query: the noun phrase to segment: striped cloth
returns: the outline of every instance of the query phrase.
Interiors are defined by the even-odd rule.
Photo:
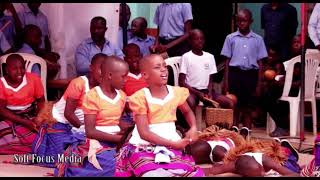
[[[103,147],[103,149],[96,153],[96,157],[98,161],[101,166],[102,170],[100,170],[95,167],[88,161],[89,143],[88,138],[84,141],[79,141],[70,145],[64,153],[64,156],[67,157],[75,156],[82,160],[81,162],[63,162],[59,163],[55,169],[54,175],[61,177],[110,177],[114,176],[115,172],[115,157],[116,153],[115,148],[115,144],[110,143],[100,142]]]
[[[153,152],[141,151],[137,152],[136,149],[138,148],[130,144],[128,144],[119,150],[121,151],[117,154],[116,159],[117,163],[116,168],[116,172],[115,177],[127,177],[134,176],[138,177],[147,176],[161,176],[184,177],[204,177],[204,173],[200,167],[196,167],[195,163],[192,157],[188,155],[184,155],[181,151],[170,149],[174,154],[174,158],[173,156],[170,163],[155,163],[155,155]],[[165,170],[168,173],[164,173]]]
[[[32,146],[32,150],[34,154],[37,154],[37,156],[44,157],[43,159],[46,159],[46,161],[38,162],[37,166],[38,165],[46,167],[56,167],[56,163],[58,160],[58,155],[60,155],[64,153],[68,146],[78,141],[78,140],[74,135],[71,130],[72,128],[69,124],[65,124],[57,122],[51,126],[47,124],[42,125]],[[84,139],[84,133],[80,134],[78,135],[80,135],[80,139]]]
[[[4,119],[0,119],[0,154],[22,154],[31,153],[32,151],[32,143],[36,137],[36,133],[23,126],[22,124],[14,123],[12,121]],[[15,113],[15,114],[28,119],[31,121],[32,118],[36,116],[35,110],[35,106],[31,106],[25,110],[19,111],[11,111]]]

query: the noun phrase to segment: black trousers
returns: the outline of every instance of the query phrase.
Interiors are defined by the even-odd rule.
[[[254,69],[250,70],[243,70],[237,67],[235,67],[229,66],[229,80],[228,78],[229,84],[229,93],[236,95],[238,99],[238,107],[251,107],[255,102],[256,101],[254,95],[255,92],[258,79],[258,70]]]

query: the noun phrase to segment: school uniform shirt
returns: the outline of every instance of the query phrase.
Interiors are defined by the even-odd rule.
[[[123,91],[125,92],[127,96],[131,96],[133,94],[137,91],[148,86],[146,82],[142,76],[141,74],[137,75],[134,74],[129,72],[125,79],[125,83],[123,87]]]
[[[31,24],[35,25],[39,27],[42,33],[42,38],[41,36],[42,42],[40,47],[43,48],[45,47],[45,36],[49,36],[49,30],[47,17],[42,13],[40,9],[39,10],[36,16],[29,8],[25,8],[27,9],[23,12],[18,13],[18,15],[23,27],[29,24]]]
[[[163,138],[174,141],[177,141],[182,138],[177,134],[176,130],[175,121],[177,120],[176,115],[177,107],[185,103],[189,95],[188,89],[181,87],[167,85],[168,92],[167,96],[163,99],[159,99],[152,96],[150,91],[148,88],[144,88],[138,91],[132,95],[128,98],[129,102],[129,106],[133,113],[134,121],[136,115],[146,115],[149,126],[149,130],[154,133]],[[137,129],[136,125],[132,133],[132,137],[130,138],[129,143],[136,145],[143,144],[150,144],[141,138]]]
[[[153,45],[155,41],[155,38],[151,36],[147,35],[147,38],[145,39],[140,38],[136,36],[135,36],[128,41],[128,44],[131,43],[138,45],[140,49],[141,54],[144,56],[149,55],[150,53],[149,47]]]
[[[14,45],[15,29],[15,22],[12,16],[8,16],[4,15],[4,16],[0,18],[0,27],[1,31],[6,39],[10,46],[10,48]]]
[[[21,49],[18,50],[18,53],[25,53],[32,54],[36,55],[33,49],[28,44],[24,43]],[[34,65],[33,66],[31,72],[39,76],[39,77],[41,76],[41,72],[39,67],[40,66],[36,64]]]
[[[4,34],[0,31],[0,55],[4,54],[4,52],[5,52],[11,48],[11,46],[7,40]]]
[[[132,111],[134,116],[137,115],[147,115],[149,124],[154,124],[168,122],[173,122],[177,120],[176,113],[177,107],[181,105],[185,102],[189,95],[188,89],[180,87],[176,87],[167,85],[168,93],[164,99],[160,99],[152,97],[150,90],[148,88],[144,88],[138,91],[129,97],[129,106]]]
[[[231,59],[229,65],[233,67],[237,67],[243,70],[259,69],[259,67],[257,61],[261,59],[265,58],[268,56],[265,44],[262,37],[252,31],[251,31],[245,36],[241,34],[239,30],[235,32],[228,35],[225,40],[221,53],[221,55],[226,56],[226,57]]]
[[[161,3],[157,8],[154,17],[154,22],[159,28],[159,37],[169,40],[174,39],[180,36],[184,35],[184,23],[189,20],[192,20],[193,18],[192,12],[192,8],[190,3]]]
[[[191,51],[189,51],[182,56],[182,58],[180,66],[180,73],[186,74],[186,83],[190,86],[200,90],[203,89],[207,89],[209,84],[210,75],[213,74],[217,73],[217,69],[215,59],[213,55],[207,52],[203,51],[203,54],[200,56],[195,54]]]
[[[66,102],[67,98],[70,98],[78,100],[77,108],[76,109],[74,113],[83,125],[84,121],[84,116],[82,108],[82,104],[84,96],[90,90],[89,81],[87,77],[85,76],[81,76],[72,80],[69,84],[66,90],[61,98],[58,102],[53,105],[52,112],[53,117],[59,122],[66,124],[68,124],[69,123],[67,119],[65,118],[64,113],[66,105]]]
[[[308,27],[308,31],[310,39],[311,39],[315,46],[316,46],[320,45],[320,3],[316,3],[316,5],[315,5],[309,20]]]
[[[104,94],[100,87],[101,86],[95,86],[97,87],[91,89],[85,96],[83,102],[83,106],[84,114],[87,114],[96,115],[96,126],[118,126],[121,115],[125,106],[126,100],[126,95],[123,91],[119,90],[116,90],[117,95],[112,99]]]
[[[114,55],[122,59],[123,59],[124,54],[123,54],[122,50],[112,44],[107,40],[105,42],[102,50],[95,44],[91,38],[86,38],[77,48],[75,54],[75,65],[77,73],[78,76],[83,75],[87,75],[89,71],[89,67],[93,56],[99,53],[103,53],[109,56]]]
[[[0,77],[0,99],[2,99],[6,101],[7,107],[8,109],[13,110],[24,110],[31,106],[34,101],[44,96],[44,90],[40,78],[35,75],[31,73],[26,72],[23,78],[22,82],[18,87],[14,88],[10,86],[7,82],[4,77]]]

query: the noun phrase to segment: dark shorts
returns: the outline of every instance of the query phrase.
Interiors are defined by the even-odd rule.
[[[229,66],[229,93],[234,94],[237,96],[238,100],[238,106],[241,107],[251,107],[254,105],[255,101],[254,92],[255,94],[258,78],[258,70],[253,69],[251,70],[243,70],[239,68]]]
[[[189,51],[191,49],[189,45],[187,40],[184,41],[177,45],[167,50],[168,56],[170,57],[181,56],[185,53]],[[169,44],[171,42],[179,38],[180,37],[174,38],[176,39],[167,40],[163,38],[160,37],[159,40],[159,42],[163,45]]]

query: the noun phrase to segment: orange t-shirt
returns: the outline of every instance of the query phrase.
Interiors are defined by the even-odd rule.
[[[29,105],[35,101],[35,100],[44,96],[44,91],[43,86],[41,82],[41,80],[38,76],[31,73],[26,72],[23,78],[22,82],[18,87],[14,88],[10,86],[7,82],[4,77],[0,77],[0,98],[6,101],[8,109],[12,109],[8,107],[13,107],[14,109],[25,106]]]
[[[189,95],[189,90],[186,88],[166,85],[169,93],[164,99],[153,98],[148,88],[144,88],[138,91],[128,98],[129,100],[129,106],[132,111],[134,116],[137,115],[147,115],[149,124],[154,124],[168,122],[172,122],[177,120],[176,113],[177,107],[185,103]]]
[[[71,98],[79,100],[78,103],[78,107],[81,107],[82,105],[83,100],[85,93],[87,93],[90,89],[88,80],[86,76],[81,76],[76,78],[71,81],[63,95],[63,99],[64,97],[65,101],[68,97]]]
[[[119,90],[116,90],[117,94],[115,98],[113,99],[110,98],[104,94],[100,87],[101,86],[95,86],[97,87],[91,89],[84,97],[83,104],[83,108],[84,114],[92,114],[96,115],[96,126],[114,126],[119,124],[119,120],[122,114],[126,101],[126,95],[123,91]]]
[[[123,91],[129,96],[130,96],[137,91],[145,87],[147,87],[147,84],[143,77],[140,75],[142,74],[136,75],[129,72],[125,80],[125,85],[124,83]]]

